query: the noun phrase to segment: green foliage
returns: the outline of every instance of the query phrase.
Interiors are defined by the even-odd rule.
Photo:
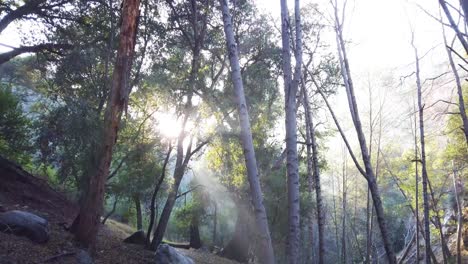
[[[30,160],[31,147],[30,128],[30,120],[24,115],[20,101],[11,90],[11,89],[2,83],[0,83],[0,154],[23,165],[27,165]]]

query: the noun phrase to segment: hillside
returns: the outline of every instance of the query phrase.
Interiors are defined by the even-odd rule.
[[[72,234],[67,231],[65,227],[70,225],[77,211],[77,206],[66,199],[65,196],[51,188],[44,180],[33,176],[25,171],[20,167],[0,156],[0,211],[21,210],[30,212],[49,220],[50,240],[44,244],[36,244],[27,238],[0,232],[0,264],[58,263],[68,264],[81,263],[79,259],[80,249],[74,241]],[[109,219],[105,226],[101,226],[97,240],[97,248],[93,263],[100,264],[111,264],[155,263],[154,252],[146,250],[140,246],[122,243],[122,240],[135,231],[129,226]],[[208,253],[189,250],[180,250],[186,255],[192,258],[196,263],[207,264],[221,263],[232,264],[236,263]]]

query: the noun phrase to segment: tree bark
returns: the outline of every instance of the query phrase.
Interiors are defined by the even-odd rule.
[[[308,197],[311,204],[313,200],[313,183],[314,179],[313,171],[312,144],[310,128],[309,123],[310,110],[309,103],[307,96],[306,88],[304,82],[302,82],[303,106],[304,106],[305,116],[306,140],[307,165],[307,185]],[[307,255],[308,259],[307,258],[308,263],[312,263],[312,254],[313,248],[314,242],[313,244],[314,239],[313,228],[314,223],[313,221],[314,215],[313,210],[308,210],[308,225],[309,241],[310,245],[308,250],[309,254]]]
[[[148,249],[150,246],[150,240],[154,222],[157,218],[156,213],[156,201],[157,193],[158,193],[161,186],[164,181],[166,173],[166,169],[169,162],[170,156],[172,149],[173,149],[171,145],[169,145],[169,149],[165,158],[162,169],[161,174],[156,184],[152,195],[150,209],[150,221],[148,226],[146,242]]]
[[[84,246],[94,251],[95,242],[98,230],[99,220],[102,211],[106,180],[109,170],[112,154],[113,147],[116,141],[122,112],[128,100],[128,81],[133,60],[134,50],[136,40],[137,24],[139,13],[139,0],[125,0],[123,3],[121,28],[119,44],[114,70],[111,90],[108,104],[104,120],[104,125],[103,142],[100,151],[99,159],[95,174],[89,180],[87,195],[84,200],[77,218],[74,232],[78,241]]]
[[[422,100],[422,87],[420,79],[420,73],[419,58],[417,49],[414,44],[414,33],[413,35],[411,43],[413,47],[415,55],[416,71],[416,78],[417,92],[418,102],[419,124],[421,154],[422,175],[423,195],[424,226],[425,248],[425,263],[430,264],[431,260],[429,256],[430,256],[430,249],[431,245],[430,240],[429,212],[428,187],[428,179],[426,163],[425,144],[424,121],[424,106]]]
[[[418,158],[417,131],[417,118],[415,114],[414,119],[414,146],[415,158],[414,156],[415,162],[415,207],[416,229],[416,245],[417,263],[419,263],[420,252],[419,245],[420,245],[419,236],[420,229],[419,226],[420,221],[419,216],[419,173],[418,164],[419,156]]]
[[[457,37],[462,45],[466,53],[468,53],[468,43],[459,29],[450,12],[448,8],[447,4],[445,0],[439,0],[439,3],[447,18],[452,28],[455,32]],[[464,7],[464,9],[466,5],[465,3]]]
[[[40,44],[32,46],[21,46],[17,48],[14,48],[10,51],[2,53],[0,53],[0,65],[1,65],[9,61],[19,55],[26,53],[33,53],[48,52],[57,54],[61,54],[63,51],[72,49],[73,47],[72,45],[68,44],[42,43],[44,44]]]
[[[462,202],[460,198],[458,186],[463,187],[460,181],[457,176],[457,173],[453,162],[452,160],[453,176],[453,182],[455,199],[457,210],[457,238],[456,242],[457,254],[457,264],[462,264],[461,247],[462,234],[463,226],[463,217],[462,206],[461,204]],[[463,190],[463,188],[459,189]]]
[[[142,214],[141,203],[139,194],[135,194],[133,197],[133,199],[135,203],[136,212],[137,222],[137,230],[142,230],[143,226],[142,221]]]
[[[319,263],[324,263],[325,246],[324,243],[324,219],[323,200],[321,191],[320,178],[320,172],[318,160],[318,152],[316,138],[315,129],[312,115],[305,85],[303,85],[303,89],[305,108],[306,130],[306,134],[309,130],[310,146],[312,150],[312,163],[314,184],[316,196],[317,217],[318,229],[318,234],[319,250],[318,259]]]
[[[297,148],[296,97],[297,91],[301,76],[302,54],[302,40],[300,16],[299,4],[299,0],[295,0],[295,21],[296,37],[295,35],[296,48],[295,52],[296,62],[294,77],[292,76],[290,38],[290,23],[287,4],[287,0],[281,0],[282,47],[283,71],[285,102],[286,153],[287,151],[287,177],[288,199],[288,223],[289,227],[287,249],[287,253],[288,263],[295,264],[299,262],[300,234],[300,220],[299,187],[298,159]]]
[[[249,117],[242,79],[237,51],[237,45],[235,39],[232,25],[232,21],[228,5],[227,0],[220,0],[222,10],[225,35],[230,62],[231,72],[231,76],[234,87],[234,91],[239,117],[241,132],[240,136],[244,155],[252,202],[254,206],[256,224],[258,233],[260,237],[260,245],[259,260],[263,263],[274,263],[275,261],[270,235],[267,216],[263,201],[262,193],[259,180],[259,176],[252,136]]]
[[[463,128],[462,130],[464,134],[467,146],[468,148],[468,118],[466,112],[463,94],[462,86],[458,72],[453,59],[452,53],[448,47],[448,45],[445,32],[445,28],[442,24],[442,30],[444,42],[445,47],[449,61],[450,67],[455,78],[456,88],[457,86],[458,104],[460,115],[462,120]],[[466,5],[468,5],[468,1],[464,1],[462,2],[467,2]]]
[[[197,215],[192,218],[190,226],[190,238],[189,243],[191,248],[198,249],[202,247],[202,242],[200,237],[199,224],[199,219],[198,215]]]
[[[115,198],[112,209],[111,210],[104,218],[102,221],[103,226],[104,225],[109,217],[115,212],[118,201],[118,197],[115,197]]]
[[[337,37],[338,53],[340,61],[341,71],[344,81],[348,98],[348,102],[353,122],[358,138],[361,150],[362,157],[365,167],[366,177],[371,194],[382,238],[388,261],[391,264],[396,263],[396,257],[391,244],[388,230],[381,199],[380,193],[372,166],[368,150],[359,115],[358,109],[354,92],[354,88],[351,75],[349,63],[347,58],[346,51],[342,34],[342,27],[338,15],[338,8],[335,1],[335,29]]]

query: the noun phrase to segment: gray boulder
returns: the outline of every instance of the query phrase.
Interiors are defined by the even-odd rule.
[[[155,259],[157,264],[194,264],[194,261],[190,258],[182,254],[172,247],[166,244],[161,244],[158,248],[156,252],[156,255]]]
[[[79,250],[76,255],[76,259],[78,264],[92,264],[94,263],[92,258],[88,252],[84,250]]]
[[[49,240],[48,221],[45,219],[34,214],[24,211],[15,210],[11,211],[0,213],[0,231],[7,233],[11,233],[20,236],[25,236],[34,242],[39,243],[45,243]]]
[[[146,236],[144,231],[142,230],[138,230],[130,236],[123,240],[124,243],[136,244],[141,245],[145,245],[146,243]]]

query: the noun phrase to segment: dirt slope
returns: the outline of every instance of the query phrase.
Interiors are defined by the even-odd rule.
[[[51,263],[71,264],[78,263],[76,256],[80,249],[74,241],[72,234],[66,231],[64,227],[69,225],[76,214],[78,207],[69,201],[61,194],[53,189],[43,180],[27,173],[22,168],[0,156],[0,211],[15,210],[23,210],[31,212],[43,217],[49,221],[50,239],[46,244],[40,245],[32,242],[26,238],[0,232],[0,264],[16,264]],[[106,225],[101,227],[98,236],[96,253],[94,260],[96,264],[119,264],[154,263],[154,253],[139,246],[122,243],[122,240],[135,231],[130,227],[115,221],[109,220]],[[208,253],[191,250],[180,250],[185,254],[191,257],[196,263],[205,264],[235,264],[235,262]]]

